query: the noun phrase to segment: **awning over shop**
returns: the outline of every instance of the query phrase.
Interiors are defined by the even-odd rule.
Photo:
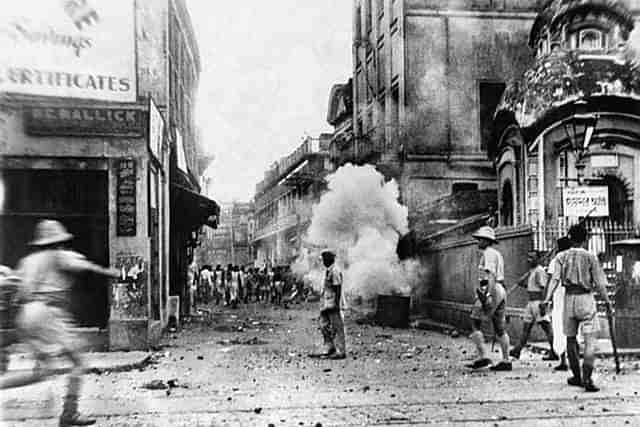
[[[173,190],[174,196],[172,203],[173,213],[176,223],[182,225],[186,228],[194,229],[204,225],[206,225],[212,228],[217,228],[220,209],[219,205],[214,201],[198,193],[172,182],[171,186]]]

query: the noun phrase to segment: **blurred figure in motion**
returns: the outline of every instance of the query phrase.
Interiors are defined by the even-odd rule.
[[[16,341],[15,324],[15,320],[20,304],[21,293],[20,292],[20,283],[19,279],[9,267],[0,264],[0,329],[2,329],[2,341],[0,347],[0,373],[4,373],[7,371],[9,359],[9,347]]]
[[[80,253],[67,249],[67,245],[73,237],[60,222],[51,220],[43,220],[37,224],[34,239],[31,243],[35,251],[20,261],[17,271],[22,284],[22,292],[26,299],[16,319],[16,329],[19,340],[30,348],[36,359],[36,367],[30,375],[21,375],[0,379],[0,389],[20,386],[39,381],[52,374],[49,364],[55,356],[62,356],[72,363],[59,426],[84,425],[94,424],[95,420],[80,415],[78,411],[78,403],[81,380],[85,367],[80,354],[82,344],[72,331],[73,323],[66,308],[70,299],[69,292],[73,283],[74,275],[83,272],[92,272],[117,278],[119,274],[118,270],[106,269],[89,261]]]

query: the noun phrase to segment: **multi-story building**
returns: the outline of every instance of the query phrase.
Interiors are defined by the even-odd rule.
[[[217,203],[198,194],[195,133],[192,113],[200,66],[197,46],[184,0],[115,0],[107,2],[53,1],[45,7],[37,0],[24,0],[2,16],[0,39],[4,58],[0,68],[0,167],[7,195],[0,211],[1,234],[0,263],[13,266],[27,252],[36,222],[43,218],[59,219],[75,236],[72,245],[93,260],[120,270],[123,276],[109,287],[104,279],[86,276],[72,294],[70,309],[79,325],[100,329],[99,336],[113,348],[143,348],[157,340],[167,320],[166,311],[170,295],[185,296],[186,269],[198,229],[205,223],[215,226]],[[57,34],[56,40],[80,40],[76,43],[50,43],[50,34]]]
[[[533,55],[524,49],[540,0],[525,1],[521,0],[353,0],[353,139],[343,144],[352,144],[351,156],[341,161],[373,162],[382,173],[399,180],[402,202],[408,206],[412,218],[438,199],[450,195],[460,189],[496,189],[494,166],[486,154],[491,135],[493,113],[508,81],[520,75],[533,62]]]
[[[303,236],[311,220],[313,204],[317,202],[326,186],[324,178],[332,169],[329,153],[329,147],[332,138],[332,134],[321,134],[319,138],[308,138],[291,154],[282,158],[266,171],[263,180],[256,185],[255,204],[255,230],[252,242],[257,266],[269,265],[288,264],[294,260],[303,248]]]
[[[218,265],[225,266],[229,264],[241,266],[247,266],[253,263],[251,255],[251,243],[250,220],[252,216],[253,206],[251,202],[233,202],[231,203],[222,203],[220,213],[218,227],[214,230],[208,230],[201,238],[201,244],[197,251],[197,258],[199,265],[208,264],[214,266]]]

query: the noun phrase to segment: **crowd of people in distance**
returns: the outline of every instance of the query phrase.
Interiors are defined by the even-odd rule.
[[[188,276],[190,287],[191,306],[195,309],[197,304],[214,304],[237,308],[239,304],[248,304],[254,302],[259,302],[281,306],[287,308],[289,304],[298,303],[306,299],[309,289],[304,286],[304,282],[295,276],[291,271],[290,267],[285,265],[272,267],[268,266],[261,268],[247,267],[229,264],[224,268],[219,264],[214,269],[211,265],[206,264],[199,268],[195,262],[190,265]]]

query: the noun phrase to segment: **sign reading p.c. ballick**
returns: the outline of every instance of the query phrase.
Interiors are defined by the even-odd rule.
[[[25,132],[29,135],[68,136],[121,136],[138,137],[143,135],[146,127],[145,112],[141,110],[112,108],[66,107],[30,107],[25,110]]]
[[[604,186],[579,186],[581,187],[563,188],[563,199],[564,215],[568,217],[583,217],[588,215],[591,217],[603,217],[609,215],[609,210],[608,187]]]
[[[116,182],[117,188],[116,198],[117,216],[117,236],[136,236],[136,164],[134,159],[119,159],[116,167],[117,178]]]

